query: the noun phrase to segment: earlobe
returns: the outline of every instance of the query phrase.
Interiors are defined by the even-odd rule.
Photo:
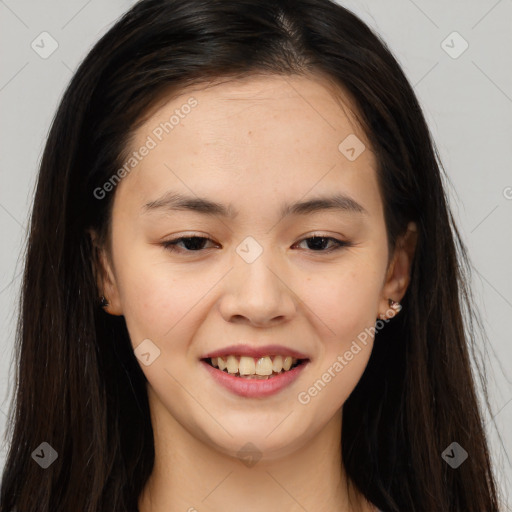
[[[123,314],[119,298],[119,294],[113,269],[105,247],[98,243],[98,237],[96,232],[90,230],[89,233],[92,242],[93,270],[97,286],[98,294],[98,306],[102,308],[107,313],[112,315],[119,316]]]
[[[402,308],[402,305],[398,302],[390,298],[388,298],[388,308],[386,312],[387,313],[380,313],[379,315],[379,319],[383,319],[384,320],[389,318],[393,318],[396,314],[400,312]]]
[[[400,311],[401,307],[399,303],[405,294],[410,281],[411,270],[417,242],[417,225],[413,222],[409,222],[406,233],[398,240],[394,254],[388,269],[385,283],[383,287],[379,318],[383,318],[393,316]]]

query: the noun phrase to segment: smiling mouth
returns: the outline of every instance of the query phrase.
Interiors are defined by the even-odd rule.
[[[226,357],[218,357],[202,359],[211,366],[219,370],[232,376],[247,379],[267,380],[278,375],[285,373],[310,360],[307,359],[299,359],[288,356],[284,357],[280,356],[267,356],[258,358],[231,355]]]

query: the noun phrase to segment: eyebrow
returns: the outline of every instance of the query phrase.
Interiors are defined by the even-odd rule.
[[[172,192],[168,192],[158,199],[146,203],[143,207],[144,213],[162,209],[164,210],[191,211],[210,216],[215,216],[233,219],[238,215],[238,211],[232,207],[232,205],[227,206],[204,198],[188,196],[181,194]],[[284,204],[281,208],[280,215],[281,220],[286,217],[292,215],[304,215],[329,210],[368,215],[368,211],[360,204],[348,195],[339,193],[333,195],[325,196],[321,196],[307,200]]]

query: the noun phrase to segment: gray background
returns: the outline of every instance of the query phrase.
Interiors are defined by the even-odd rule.
[[[488,352],[487,365],[492,411],[485,415],[498,479],[505,494],[512,486],[512,468],[507,454],[512,454],[512,345],[508,328],[512,312],[512,273],[510,268],[512,241],[512,124],[510,120],[512,115],[512,0],[428,0],[367,1],[339,1],[357,14],[381,35],[402,65],[422,104],[448,176],[447,187],[451,205],[470,253],[474,269],[473,289],[482,313],[489,342],[482,350]],[[0,262],[0,433],[5,436],[7,414],[12,393],[14,372],[12,354],[22,262],[22,253],[36,173],[48,129],[62,93],[77,66],[94,43],[133,2],[126,0],[49,0],[0,0],[0,108],[1,112],[0,193],[0,222],[2,237]],[[44,60],[30,47],[45,30],[58,42],[58,49]],[[4,440],[0,452],[0,463],[3,468],[7,446]],[[50,39],[45,39],[45,50],[50,48]],[[492,426],[491,415],[497,424],[498,432]],[[465,40],[469,46],[460,56]]]

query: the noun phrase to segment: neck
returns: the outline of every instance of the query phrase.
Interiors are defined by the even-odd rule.
[[[302,512],[312,510],[327,512],[372,512],[376,509],[361,496],[347,478],[341,460],[341,426],[342,410],[338,411],[323,429],[297,449],[284,456],[272,458],[262,453],[259,460],[245,460],[225,454],[208,443],[208,439],[200,439],[183,428],[168,412],[148,388],[155,444],[155,459],[152,473],[139,499],[139,512],[213,512],[217,511],[232,512],[243,510],[250,512],[263,512],[269,510],[286,510],[290,512]]]

